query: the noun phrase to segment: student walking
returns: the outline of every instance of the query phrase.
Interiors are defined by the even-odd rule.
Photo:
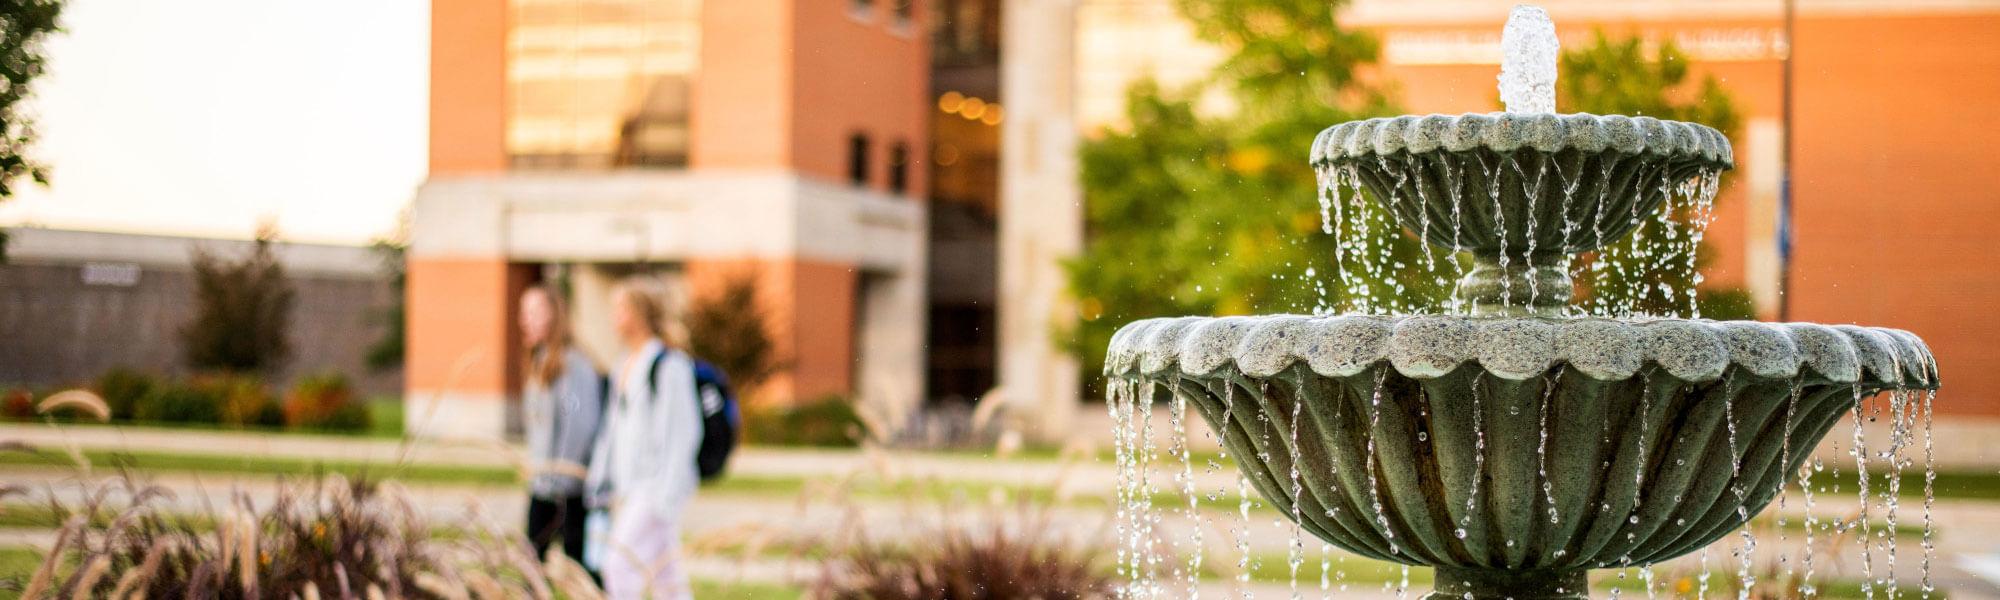
[[[522,293],[518,313],[524,351],[520,358],[525,381],[523,392],[523,420],[532,473],[526,532],[539,558],[559,537],[564,553],[580,563],[584,559],[586,513],[584,480],[600,426],[605,391],[602,376],[589,358],[571,344],[568,318],[561,299],[547,286],[534,286]]]
[[[604,544],[593,543],[592,558],[603,574],[607,595],[613,599],[682,599],[691,595],[679,552],[680,518],[699,484],[696,457],[703,435],[701,406],[697,400],[693,360],[668,340],[669,322],[661,294],[647,282],[629,280],[613,289],[611,320],[624,352],[611,376],[612,394],[605,423],[590,465],[588,482],[596,508],[604,511]]]

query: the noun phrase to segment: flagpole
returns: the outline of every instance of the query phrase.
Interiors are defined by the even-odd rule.
[[[1795,26],[1795,0],[1783,0],[1785,51],[1782,66],[1781,114],[1783,134],[1782,160],[1776,229],[1776,238],[1779,262],[1778,301],[1778,320],[1783,322],[1791,319],[1791,300],[1790,296],[1792,265],[1793,209],[1792,186],[1794,159],[1794,70],[1793,59],[1796,47]]]

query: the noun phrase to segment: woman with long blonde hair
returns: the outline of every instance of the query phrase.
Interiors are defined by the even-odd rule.
[[[578,561],[583,561],[586,514],[584,479],[600,428],[604,390],[603,378],[591,360],[571,344],[567,314],[556,291],[540,284],[526,289],[520,298],[518,319],[522,336],[523,410],[524,429],[532,470],[527,532],[538,557],[560,536],[565,554]]]
[[[692,594],[679,555],[680,516],[700,483],[695,459],[704,434],[692,358],[667,341],[674,328],[662,294],[654,282],[632,278],[612,289],[611,322],[624,351],[611,376],[611,398],[604,427],[591,463],[590,476],[594,523],[601,522],[604,534],[592,542],[591,563],[601,570],[609,598],[688,598]]]

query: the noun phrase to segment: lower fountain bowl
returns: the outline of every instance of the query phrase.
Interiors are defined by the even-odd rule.
[[[1116,386],[1142,400],[1175,393],[1206,419],[1249,480],[1271,504],[1315,536],[1363,556],[1440,569],[1440,593],[1481,597],[1583,597],[1580,575],[1587,568],[1648,565],[1696,550],[1732,531],[1764,507],[1849,409],[1882,390],[1936,389],[1936,366],[1923,342],[1905,331],[1861,327],[1702,321],[1461,317],[1277,317],[1155,319],[1130,324],[1114,336],[1106,367]]]

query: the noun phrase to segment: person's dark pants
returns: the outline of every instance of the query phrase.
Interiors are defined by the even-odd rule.
[[[558,535],[562,538],[564,555],[582,565],[585,546],[585,523],[587,512],[582,496],[578,495],[558,501],[547,500],[531,496],[527,517],[527,532],[537,558],[541,558]]]

